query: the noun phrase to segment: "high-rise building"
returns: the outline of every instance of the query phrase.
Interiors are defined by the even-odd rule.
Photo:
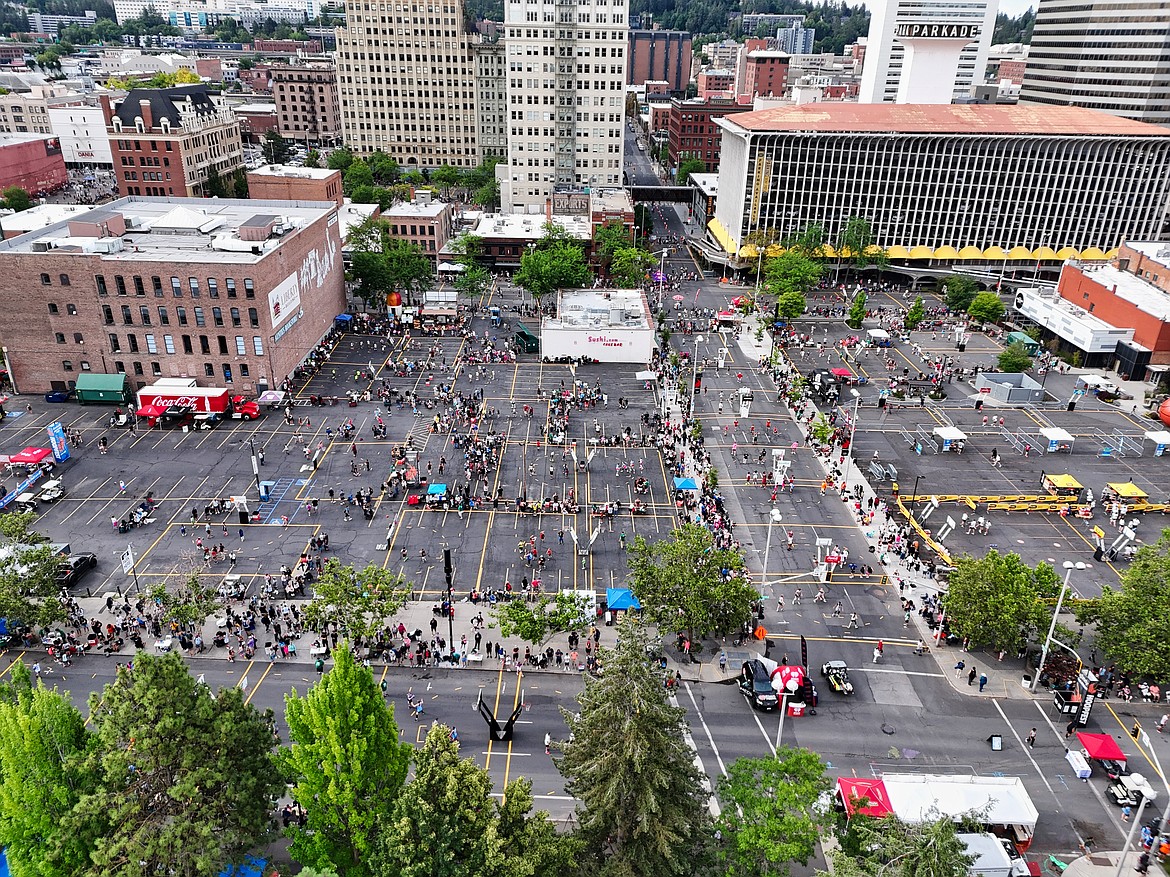
[[[473,44],[479,36],[468,33],[464,25],[463,0],[447,0],[442,4],[351,3],[347,7],[346,25],[337,29],[338,82],[345,144],[361,156],[383,150],[405,168],[434,168],[445,164],[466,169],[480,164],[480,157]]]
[[[505,48],[502,40],[485,38],[473,44],[477,100],[478,142],[483,159],[489,156],[505,157],[507,153],[507,68]]]
[[[1020,96],[1021,103],[1083,106],[1132,119],[1163,125],[1170,123],[1170,43],[1166,39],[1170,20],[1170,3],[1165,0],[1095,0],[1090,5],[1068,0],[1040,0]]]
[[[302,142],[327,145],[338,141],[342,135],[336,71],[332,64],[319,63],[304,65],[271,65],[272,89],[277,111],[278,131],[281,136]]]
[[[919,75],[934,81],[941,75],[954,74],[952,97],[962,99],[968,96],[973,85],[982,83],[997,10],[996,0],[878,0],[873,4],[859,98],[860,103],[899,102],[899,91],[907,85],[902,80],[907,67],[908,47],[899,37],[910,39],[925,26],[966,29],[965,34],[975,32],[958,53],[957,66],[941,73],[930,64],[919,68]],[[913,99],[900,102],[917,102]]]
[[[624,113],[628,41],[627,0],[512,0],[505,5],[506,47],[508,66],[508,166],[501,179],[501,199],[506,211],[542,212],[554,194],[621,185]]]
[[[649,81],[667,81],[673,91],[684,91],[690,80],[692,57],[692,37],[689,32],[679,31],[631,30],[629,34],[628,85],[642,85]]]
[[[805,28],[802,22],[779,28],[776,33],[776,37],[779,50],[789,54],[813,54],[816,36],[816,28]]]

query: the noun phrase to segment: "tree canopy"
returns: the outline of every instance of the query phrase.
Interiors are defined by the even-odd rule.
[[[688,185],[689,178],[692,173],[706,173],[706,165],[704,161],[693,154],[689,153],[684,153],[679,157],[680,161],[676,177],[676,181],[678,185],[683,186]]]
[[[974,320],[985,323],[995,323],[1003,317],[1006,311],[1005,307],[998,294],[991,292],[980,292],[974,296],[967,308],[967,312]]]
[[[428,289],[434,280],[434,266],[417,245],[407,241],[390,237],[388,221],[371,217],[359,224],[350,234],[349,243],[351,254],[351,276],[357,285],[356,293],[370,306],[384,307],[387,294],[400,290],[408,294]]]
[[[980,290],[979,284],[971,278],[963,275],[951,275],[943,281],[946,302],[949,309],[956,313],[967,313],[968,308],[975,296]]]
[[[369,669],[356,664],[348,646],[336,649],[334,666],[302,697],[295,690],[286,697],[286,716],[291,744],[279,754],[291,784],[291,797],[307,811],[307,825],[293,828],[291,853],[298,861],[318,867],[329,866],[341,877],[367,877],[371,874],[370,859],[382,820],[387,819],[404,786],[413,749],[409,743],[400,742],[392,706],[387,704]]]
[[[4,562],[0,562],[0,616],[9,619],[10,628],[18,621],[32,626],[45,625],[65,617],[64,607],[57,598],[58,592],[56,577],[61,560],[43,538],[30,529],[35,519],[35,512],[7,512],[0,516],[0,555],[4,556]]]
[[[673,531],[668,537],[649,541],[640,535],[635,538],[627,555],[631,569],[630,584],[642,605],[646,618],[659,624],[665,632],[685,632],[691,641],[713,633],[732,633],[751,618],[751,604],[760,596],[743,576],[743,557],[735,550],[716,548],[712,533],[705,527],[688,523]]]
[[[850,328],[857,329],[861,328],[867,312],[867,294],[863,291],[859,291],[856,295],[851,305],[847,320],[847,323]]]
[[[369,565],[359,569],[352,564],[344,565],[336,558],[330,558],[314,586],[314,598],[304,607],[303,614],[309,624],[320,629],[333,622],[345,635],[364,640],[371,637],[384,626],[388,619],[404,605],[409,598],[411,587],[401,575],[379,566]]]
[[[903,322],[907,330],[914,330],[925,319],[926,313],[924,303],[921,296],[917,296],[905,316]]]
[[[657,265],[657,259],[653,254],[638,247],[628,246],[617,250],[614,254],[609,267],[609,273],[615,284],[623,288],[639,289],[646,280],[647,273]]]
[[[2,194],[4,207],[15,212],[21,212],[28,209],[32,206],[32,200],[30,194],[24,189],[18,186],[11,186],[3,190]]]
[[[1032,359],[1027,350],[1021,342],[1016,341],[1005,347],[998,355],[997,362],[1000,371],[1007,373],[1017,373],[1027,371],[1032,366]]]
[[[534,602],[523,600],[511,600],[497,603],[494,612],[502,637],[518,636],[526,642],[541,644],[556,634],[582,630],[593,621],[593,604],[586,597],[571,591],[562,591],[555,594],[543,596]]]
[[[1003,555],[993,549],[980,559],[964,556],[955,559],[955,569],[951,572],[945,602],[946,613],[953,631],[991,649],[1013,651],[1045,625],[1051,617],[1051,608],[1042,601],[1056,597],[1062,582],[1049,564],[1042,563],[1030,569],[1015,552]]]
[[[552,239],[522,254],[519,270],[514,274],[514,282],[529,292],[538,302],[545,296],[558,290],[585,287],[591,283],[592,274],[587,265],[580,245],[563,239]]]
[[[268,130],[261,145],[261,151],[264,161],[273,164],[283,165],[289,161],[293,154],[293,149],[290,143],[275,130]]]
[[[792,293],[804,294],[818,283],[823,275],[824,268],[821,262],[795,248],[786,250],[777,256],[766,258],[764,265],[764,280],[763,285],[767,293],[778,299]]]
[[[888,877],[966,877],[974,860],[957,834],[962,830],[954,820],[936,815],[919,823],[905,823],[893,816],[875,819],[859,815],[850,820],[849,827],[841,839],[842,849],[832,853],[834,877],[868,877],[879,873]],[[830,872],[817,871],[818,877],[828,877]]]

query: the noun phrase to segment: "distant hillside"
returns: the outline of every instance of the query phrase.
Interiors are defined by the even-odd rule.
[[[992,42],[996,44],[1019,43],[1029,44],[1031,39],[1035,18],[1034,10],[1030,8],[1024,13],[1015,19],[1003,13],[997,15],[996,24]]]

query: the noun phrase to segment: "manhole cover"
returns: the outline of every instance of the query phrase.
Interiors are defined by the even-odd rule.
[[[896,731],[896,727],[888,723],[883,723],[881,726],[881,730],[884,734],[893,735]]]

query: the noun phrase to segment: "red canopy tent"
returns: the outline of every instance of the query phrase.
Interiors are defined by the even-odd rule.
[[[1089,758],[1097,760],[1108,760],[1126,762],[1128,758],[1122,751],[1113,737],[1107,734],[1093,734],[1081,732],[1077,732],[1077,737]]]
[[[883,781],[879,779],[854,779],[839,777],[837,781],[837,793],[849,817],[859,814],[876,818],[892,815],[894,811],[891,804]],[[867,803],[862,803],[863,798]]]
[[[147,404],[140,407],[136,412],[137,416],[149,418],[156,418],[163,414],[165,410],[163,407],[151,404]]]
[[[839,377],[852,377],[853,373],[848,368],[838,367],[830,370],[832,375]]]
[[[17,464],[33,464],[38,463],[52,453],[49,449],[33,447],[30,446],[25,448],[17,454],[10,457],[9,462]]]

